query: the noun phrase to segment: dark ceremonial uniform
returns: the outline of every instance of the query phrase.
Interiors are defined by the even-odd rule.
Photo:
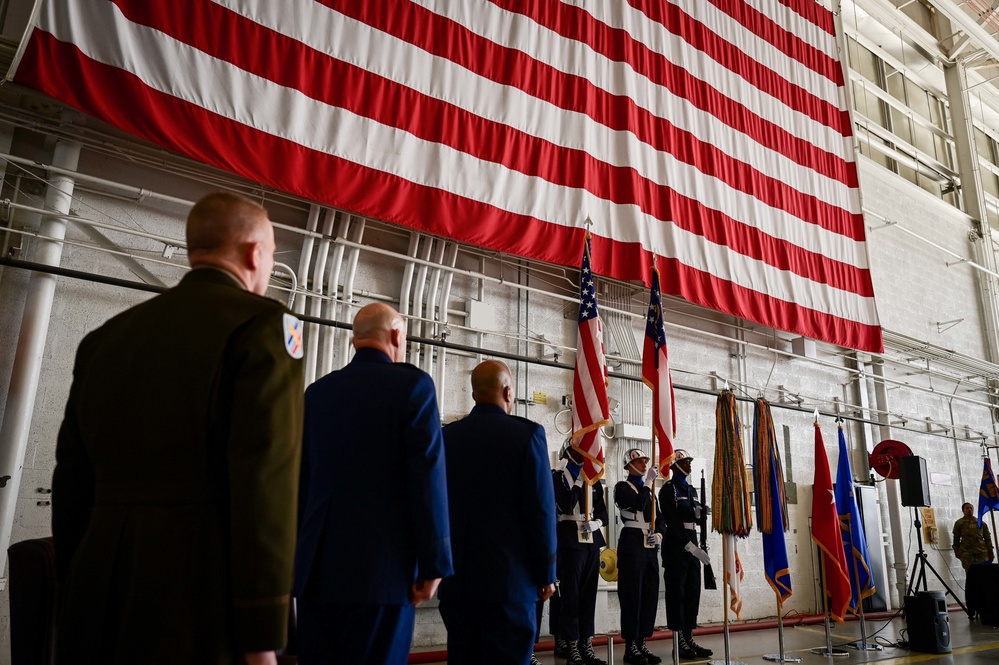
[[[77,353],[72,386],[56,449],[57,463],[53,479],[53,530],[61,589],[58,645],[61,663],[233,663],[238,652],[276,650],[285,644],[291,582],[302,414],[301,324],[278,302],[247,292],[235,278],[220,270],[203,268],[190,271],[178,286],[109,320],[82,341]]]
[[[659,575],[658,547],[646,547],[646,540],[650,532],[652,491],[644,484],[642,476],[629,475],[627,480],[618,482],[615,487],[615,502],[619,509],[623,527],[620,532],[617,550],[618,562],[618,593],[621,609],[621,633],[626,642],[640,641],[651,636],[654,629],[658,603]]]
[[[543,427],[527,419],[510,415],[497,405],[479,404],[466,417],[444,428],[450,525],[455,574],[443,580],[438,592],[440,613],[447,628],[448,664],[453,665],[475,665],[486,662],[497,665],[523,665],[529,661],[535,639],[535,616],[539,589],[555,581],[556,544],[554,499],[549,474],[547,442]],[[503,477],[504,492],[493,492],[489,485],[496,471]]]
[[[695,508],[702,505],[698,502],[696,490],[687,481],[687,477],[674,467],[671,478],[662,487],[659,492],[657,527],[663,535],[662,558],[668,628],[675,631],[689,631],[696,628],[701,586],[701,563],[696,557],[684,549],[687,543],[697,544],[696,519]]]
[[[294,593],[299,603],[299,662],[303,665],[314,663],[407,663],[415,615],[408,593],[414,580],[446,577],[452,573],[443,440],[434,385],[429,375],[409,363],[394,363],[380,350],[360,348],[347,366],[318,380],[306,391],[305,425],[299,507],[299,538],[296,552]]]
[[[559,605],[560,623],[559,638],[572,641],[594,636],[594,619],[598,579],[600,550],[606,543],[601,528],[592,532],[592,542],[579,542],[580,525],[584,519],[586,483],[576,483],[582,467],[570,463],[563,469],[556,469],[552,473],[558,519],[557,530],[558,549],[557,562],[560,598]],[[608,518],[602,481],[590,486],[592,519],[601,522],[602,526],[607,524]]]

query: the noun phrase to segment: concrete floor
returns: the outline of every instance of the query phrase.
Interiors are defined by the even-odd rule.
[[[858,651],[845,645],[860,638],[860,624],[856,621],[849,621],[842,625],[832,624],[832,641],[834,649],[846,651],[846,655],[832,657],[810,653],[810,649],[818,647],[824,650],[826,645],[824,626],[820,624],[791,627],[784,630],[785,655],[802,658],[802,665],[810,665],[844,663],[877,663],[881,665],[901,665],[909,663],[960,665],[999,665],[999,628],[993,628],[969,621],[962,611],[953,611],[949,614],[952,639],[952,652],[948,654],[929,654],[912,651],[894,646],[898,641],[907,639],[905,621],[900,617],[889,620],[867,621],[868,643],[880,643],[884,648],[880,651]],[[775,653],[778,649],[778,635],[776,628],[733,632],[730,641],[731,662],[740,661],[749,665],[772,665],[774,661],[763,660],[762,655]],[[724,662],[724,643],[722,634],[695,636],[696,642],[716,652],[710,660],[680,662],[693,665],[715,661]],[[672,661],[672,640],[654,640],[647,643],[650,650],[663,658],[663,665],[670,665]],[[551,651],[537,653],[538,657],[544,665],[563,664],[563,659],[555,659]],[[623,664],[623,645],[615,643],[613,665]],[[606,645],[602,645],[594,649],[599,657],[609,661]],[[441,665],[446,661],[439,661],[434,665]]]

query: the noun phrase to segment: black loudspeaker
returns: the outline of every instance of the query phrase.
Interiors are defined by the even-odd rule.
[[[904,600],[904,610],[908,634],[910,650],[926,653],[948,653],[952,652],[948,612],[945,593],[941,591],[920,591],[914,596],[906,596]]]
[[[901,502],[903,506],[914,507],[931,506],[928,479],[926,469],[925,460],[920,457],[911,455],[899,458],[900,484]]]

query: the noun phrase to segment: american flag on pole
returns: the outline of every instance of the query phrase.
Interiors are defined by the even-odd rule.
[[[658,442],[658,464],[660,473],[665,477],[675,456],[672,441],[676,433],[676,419],[674,393],[665,334],[664,319],[658,269],[653,269],[649,309],[647,315],[643,353],[642,374],[643,382],[652,389],[653,426]]]
[[[604,455],[599,428],[609,423],[606,368],[601,321],[599,317],[590,257],[590,236],[586,235],[580,273],[580,303],[578,321],[577,348],[573,382],[572,420],[573,424],[573,446],[585,457],[582,472],[587,482],[592,484],[604,476]]]
[[[880,351],[883,346],[868,260],[852,134],[832,12],[817,0],[575,0],[571,2],[484,0],[43,0],[8,77],[169,149],[284,191],[354,213],[541,261],[573,266],[585,215],[593,218],[593,268],[610,278],[650,280],[654,254],[672,295],[775,328],[861,350]]]

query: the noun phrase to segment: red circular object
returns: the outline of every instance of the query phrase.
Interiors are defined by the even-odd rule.
[[[913,455],[911,450],[904,442],[889,439],[882,441],[876,445],[869,457],[869,466],[884,478],[898,479],[900,476],[898,458]]]

